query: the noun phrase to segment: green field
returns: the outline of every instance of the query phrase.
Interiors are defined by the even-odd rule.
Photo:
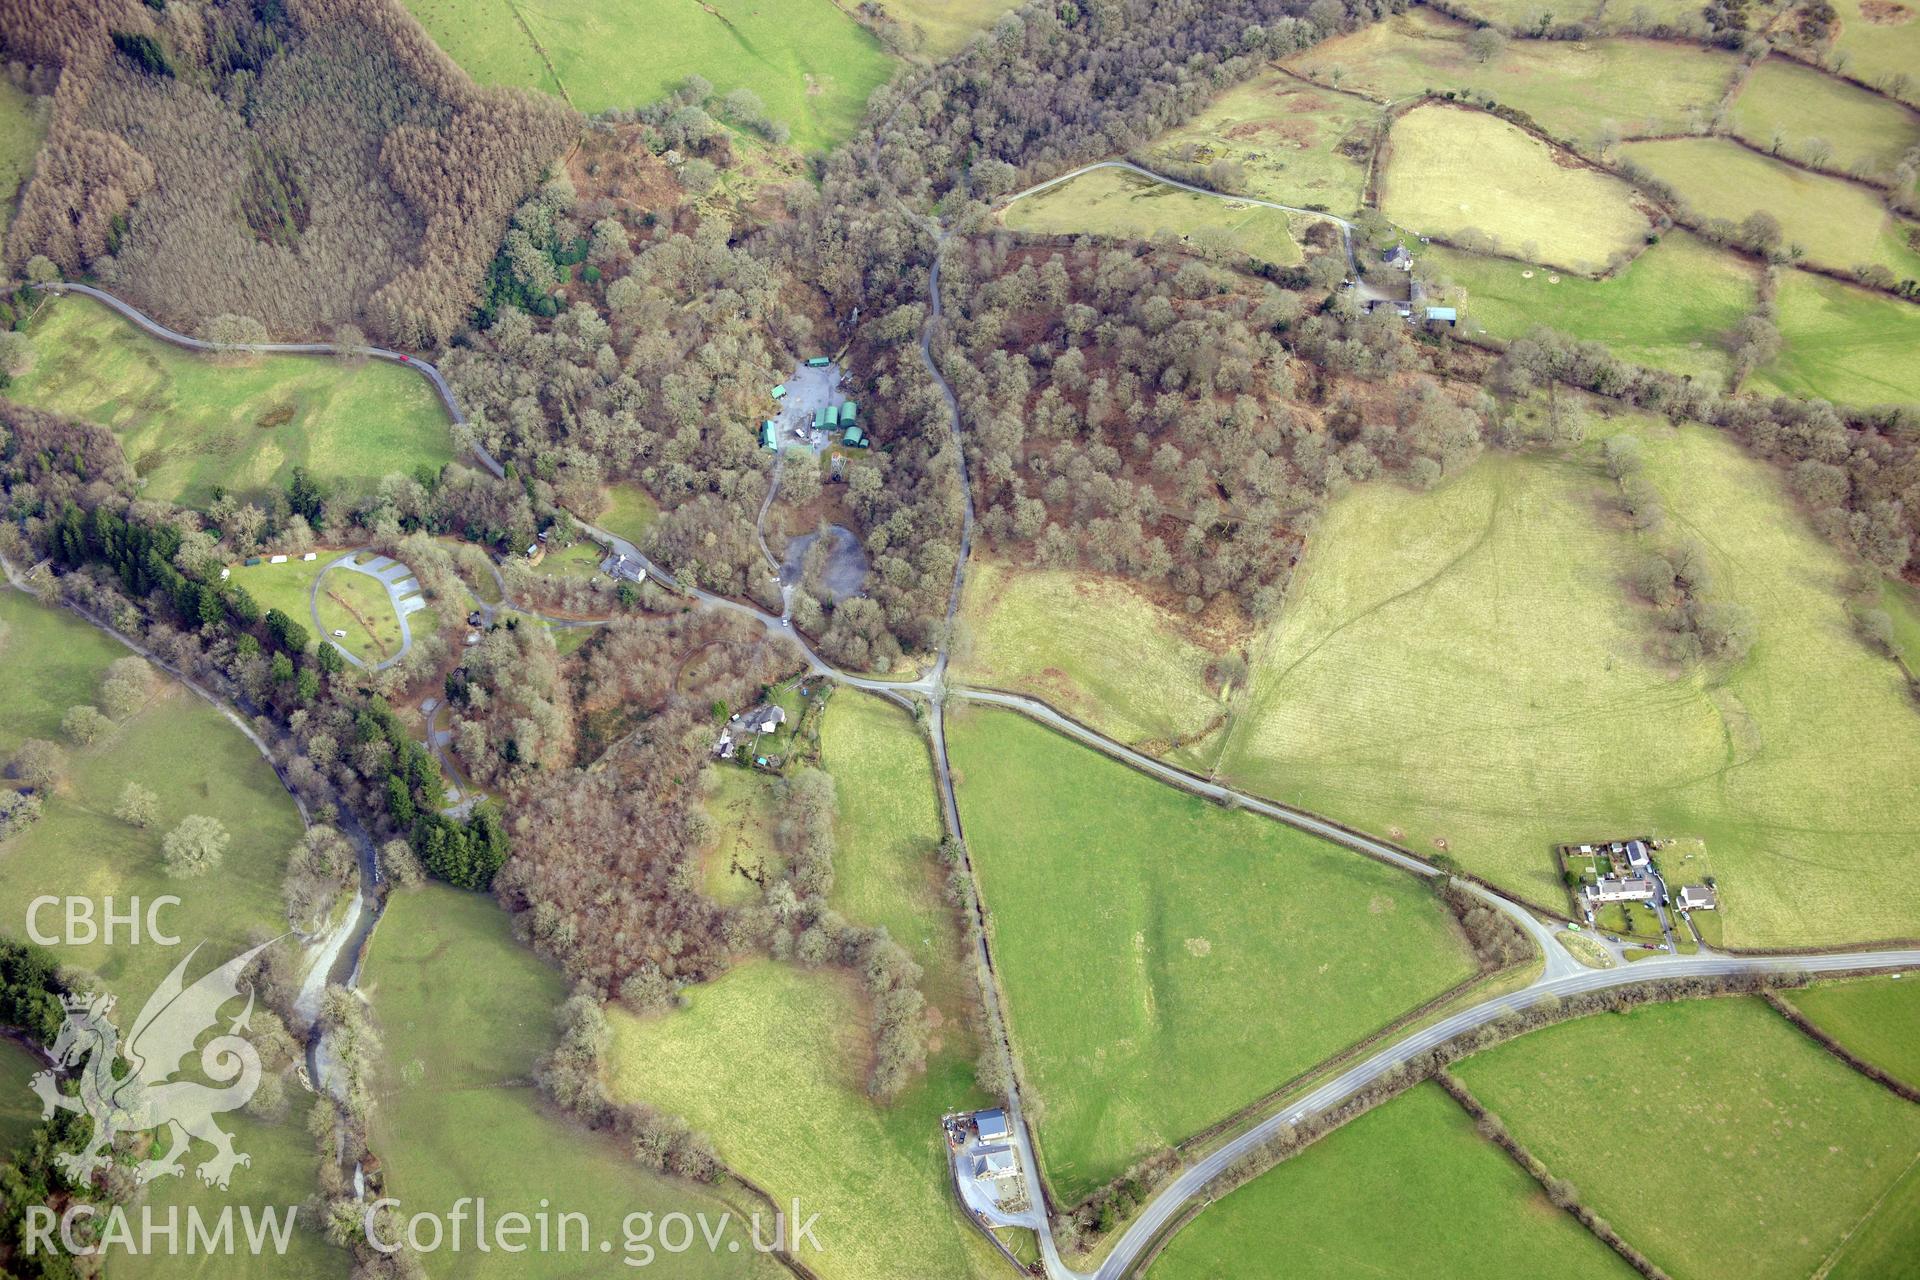
[[[643,541],[659,513],[657,503],[636,484],[616,484],[606,490],[606,506],[593,522],[598,527],[638,545]]]
[[[19,190],[30,171],[33,159],[45,134],[46,124],[44,114],[36,109],[36,101],[13,84],[11,80],[0,81],[0,237],[5,235]]]
[[[29,1078],[46,1065],[44,1059],[15,1040],[0,1037],[0,1161],[5,1161],[40,1123],[41,1102],[29,1087]]]
[[[169,893],[183,899],[163,920],[188,946],[204,941],[207,956],[228,957],[246,948],[249,929],[284,929],[280,885],[288,852],[304,831],[293,803],[257,750],[214,709],[182,686],[157,677],[147,706],[84,748],[65,743],[69,764],[38,822],[8,842],[0,864],[0,915],[10,933],[22,933],[28,902],[42,894],[114,897],[121,908],[135,894],[145,902]],[[0,665],[10,692],[0,704],[0,744],[9,754],[26,736],[60,740],[58,721],[69,705],[95,702],[100,674],[127,651],[73,617],[10,590],[0,592]],[[95,973],[131,1003],[143,999],[182,957],[167,946],[128,946],[123,935],[110,948],[100,942],[62,946],[61,964]],[[163,870],[160,848],[164,834],[190,813],[211,816],[224,823],[232,838],[219,872],[200,880],[175,880]],[[122,789],[135,780],[158,794],[158,820],[147,831],[134,828],[111,816]]]
[[[1804,272],[1783,272],[1776,300],[1779,330],[1785,342],[1781,354],[1749,381],[1748,389],[1866,405],[1894,402],[1920,402],[1920,306]]]
[[[1473,248],[1484,236],[1487,246],[1501,253],[1594,274],[1641,245],[1650,224],[1633,203],[1633,193],[1622,181],[1600,171],[1561,165],[1559,154],[1527,133],[1491,115],[1448,106],[1427,105],[1404,114],[1392,126],[1390,158],[1381,184],[1381,211],[1398,224]]]
[[[1872,173],[1891,172],[1907,151],[1920,143],[1920,116],[1910,109],[1796,61],[1769,57],[1755,68],[1734,104],[1731,123],[1734,134],[1754,145],[1795,158],[1810,158],[1805,149],[1810,139],[1820,139],[1831,145],[1833,155],[1819,166],[1852,173],[1857,167]]]
[[[882,0],[882,7],[897,20],[920,28],[925,40],[916,51],[936,60],[948,57],[959,50],[977,33],[991,28],[1002,14],[1019,7],[1017,0]]]
[[[1874,190],[1841,179],[1808,173],[1719,138],[1691,138],[1627,143],[1620,153],[1672,187],[1699,215],[1740,221],[1758,210],[1772,214],[1783,227],[1785,243],[1801,246],[1810,262],[1844,271],[1863,264],[1884,264],[1902,279],[1920,276],[1920,253],[1909,247]]]
[[[1920,1110],[1841,1064],[1757,1000],[1718,1000],[1643,1007],[1631,1014],[1588,1017],[1541,1030],[1469,1060],[1455,1069],[1466,1084],[1555,1175],[1572,1180],[1586,1203],[1670,1274],[1713,1280],[1784,1280],[1813,1273],[1920,1154]]]
[[[1907,1083],[1920,1087],[1920,978],[1910,975],[1902,977],[1885,976],[1838,983],[1825,983],[1788,993],[1787,999],[1809,1019],[1859,1057]]]
[[[1913,1259],[1920,1256],[1920,1161],[1916,1161],[1868,1218],[1840,1248],[1826,1280],[1885,1280],[1910,1273]]]
[[[1156,754],[1205,734],[1221,717],[1225,708],[1209,687],[1207,668],[1215,654],[1194,640],[1179,619],[1118,579],[1066,571],[1017,569],[1003,562],[981,560],[969,567],[962,609],[970,642],[954,666],[958,681],[1031,694],[1127,743]]]
[[[1604,0],[1575,0],[1569,4],[1550,3],[1545,0],[1475,0],[1469,7],[1475,14],[1490,23],[1520,29],[1531,29],[1542,15],[1551,15],[1556,21],[1588,21],[1598,17]]]
[[[1891,92],[1893,78],[1904,75],[1907,79],[1899,96],[1909,103],[1920,103],[1920,79],[1913,70],[1920,65],[1920,21],[1916,21],[1916,5],[1909,0],[1890,5],[1878,0],[1832,0],[1839,17],[1838,34],[1834,41],[1834,52],[1845,58],[1845,72]],[[1880,15],[1878,21],[1868,19],[1863,13],[1867,8]]]
[[[997,1276],[1004,1264],[961,1215],[954,1201],[939,1118],[946,1112],[984,1103],[972,1084],[971,1064],[950,1054],[935,1058],[926,1078],[889,1107],[876,1106],[863,1092],[868,1059],[866,1008],[855,980],[842,970],[807,971],[766,960],[741,965],[714,982],[689,989],[686,1009],[644,1019],[611,1009],[615,1033],[613,1088],[617,1096],[648,1102],[685,1117],[713,1139],[724,1161],[784,1203],[797,1196],[809,1214],[818,1213],[819,1253],[805,1252],[801,1259],[827,1280],[906,1275],[927,1279]]]
[[[993,931],[997,966],[1051,1185],[1062,1200],[1072,1203],[1143,1156],[1193,1135],[1468,976],[1472,968],[1446,913],[1419,880],[1251,814],[1229,812],[1143,776],[1010,711],[969,708],[954,716],[947,730],[962,816]]]
[[[718,901],[730,905],[748,903],[759,897],[762,889],[754,876],[781,873],[785,862],[773,845],[773,828],[777,818],[772,781],[762,774],[724,762],[713,767],[717,785],[706,797],[705,808],[713,824],[714,840],[703,856],[703,888]]]
[[[875,39],[829,0],[704,0],[699,5],[670,0],[643,0],[612,7],[589,0],[490,0],[480,9],[459,0],[405,0],[408,7],[440,46],[481,82],[523,86],[560,94],[583,113],[635,108],[669,94],[693,73],[710,82],[720,96],[742,86],[759,95],[770,115],[791,127],[793,146],[822,151],[853,133],[871,92],[888,79],[894,64]]]
[[[1895,646],[1910,666],[1920,671],[1920,591],[1903,582],[1886,581],[1882,584],[1881,605],[1893,622]]]
[[[385,585],[375,578],[343,567],[326,572],[320,579],[317,603],[318,618],[327,637],[370,666],[398,655],[402,644],[400,622]],[[423,620],[431,614],[415,612],[414,619]],[[346,631],[344,639],[332,636],[335,630]],[[293,615],[304,624],[305,617]]]
[[[1358,98],[1308,85],[1280,69],[1268,69],[1218,95],[1198,116],[1156,139],[1151,155],[1204,165],[1222,159],[1243,165],[1246,193],[1279,202],[1307,206],[1318,204],[1345,215],[1362,204],[1367,164],[1347,151],[1368,152],[1381,113],[1377,107]]]
[[[1165,237],[1195,245],[1220,256],[1234,255],[1276,265],[1298,264],[1304,256],[1291,231],[1290,216],[1284,211],[1231,199],[1196,195],[1125,170],[1108,168],[1091,171],[1009,205],[1001,216],[1006,226],[1015,231],[1043,234],[1088,234],[1117,239],[1141,240]]]
[[[834,776],[840,817],[836,827],[835,881],[829,902],[848,919],[886,928],[926,971],[921,990],[936,1013],[933,1035],[939,1048],[968,1062],[978,1055],[977,1039],[970,1019],[977,1000],[960,933],[958,909],[945,898],[945,871],[937,856],[943,828],[927,742],[906,712],[876,697],[848,689],[829,701],[822,727],[823,766]]]
[[[1651,655],[1656,625],[1624,585],[1643,551],[1613,514],[1593,444],[1572,457],[1492,455],[1438,491],[1417,495],[1384,485],[1361,488],[1329,509],[1295,579],[1286,616],[1255,648],[1252,682],[1221,763],[1235,783],[1438,852],[1539,903],[1562,900],[1549,849],[1554,843],[1634,830],[1706,839],[1723,894],[1722,926],[1729,946],[1805,945],[1912,935],[1920,925],[1920,896],[1902,872],[1920,819],[1920,799],[1908,781],[1920,764],[1920,729],[1897,669],[1855,638],[1843,603],[1848,564],[1807,526],[1774,470],[1706,429],[1641,423],[1649,471],[1668,502],[1671,537],[1705,541],[1722,595],[1756,613],[1759,638],[1747,660],[1729,669],[1674,670]]]
[[[103,305],[82,297],[64,297],[44,305],[28,331],[39,356],[35,368],[8,388],[14,400],[97,422],[113,430],[144,483],[143,497],[204,506],[219,488],[250,496],[285,485],[294,465],[305,465],[316,478],[350,490],[370,489],[383,475],[425,464],[436,468],[452,458],[448,419],[429,383],[417,373],[383,361],[354,366],[328,359],[291,356],[264,358],[246,365],[219,364],[142,334]]]
[[[485,1197],[489,1215],[549,1210],[588,1214],[595,1243],[606,1238],[621,1250],[626,1214],[706,1213],[711,1223],[726,1211],[735,1214],[720,1247],[736,1240],[749,1253],[741,1223],[753,1202],[736,1186],[704,1187],[654,1175],[634,1162],[614,1139],[590,1133],[540,1100],[530,1080],[534,1066],[555,1042],[553,1012],[567,996],[565,980],[513,940],[507,916],[491,898],[432,885],[393,896],[370,947],[365,980],[384,1041],[386,1078],[371,1137],[385,1167],[385,1194],[401,1199],[405,1212],[446,1213],[462,1196]],[[466,1277],[579,1277],[607,1274],[608,1262],[554,1251],[513,1256],[475,1254],[469,1247],[444,1274]],[[659,1254],[650,1268],[675,1277],[772,1277],[782,1273],[768,1258],[710,1254],[703,1245],[681,1255]]]
[[[1426,1083],[1367,1114],[1207,1209],[1176,1236],[1147,1274],[1153,1280],[1275,1280],[1297,1276],[1394,1276],[1416,1258],[1421,1277],[1545,1276],[1625,1278],[1633,1274],[1620,1258],[1566,1214],[1552,1207],[1538,1184],[1500,1149],[1479,1136],[1465,1112],[1438,1085]]]
[[[23,936],[28,902],[42,894],[92,897],[98,914],[110,895],[117,911],[171,893],[182,900],[160,918],[182,945],[132,945],[122,932],[112,944],[72,942],[58,947],[55,957],[68,972],[94,974],[119,996],[124,1018],[130,1018],[191,946],[204,945],[194,973],[245,950],[252,930],[284,930],[280,888],[286,855],[304,829],[292,802],[251,744],[204,701],[156,672],[147,706],[84,748],[65,743],[70,764],[37,823],[7,842],[0,860],[0,913],[10,935]],[[0,697],[0,751],[10,754],[27,736],[61,740],[58,723],[68,706],[94,702],[105,666],[128,652],[96,629],[11,590],[0,590],[0,668],[9,674]],[[194,1154],[185,1177],[165,1179],[153,1192],[155,1206],[196,1204],[213,1213],[229,1202],[260,1206],[298,1204],[315,1189],[312,1148],[298,1114],[276,1125],[233,1112],[220,1121],[253,1163],[235,1173],[230,1192],[206,1188],[192,1171],[206,1150]],[[189,813],[216,817],[233,836],[220,870],[205,880],[173,880],[161,868],[161,837]],[[182,1268],[176,1259],[123,1259],[114,1268],[116,1276],[240,1277],[250,1273],[251,1258],[222,1255]],[[345,1274],[347,1260],[309,1233],[297,1232],[274,1274],[298,1277]],[[137,780],[158,794],[158,819],[148,831],[137,830],[111,816],[122,786]],[[41,914],[41,930],[60,930],[56,913]],[[26,1119],[37,1122],[37,1102]]]
[[[1705,126],[1730,84],[1738,61],[1729,53],[1673,43],[1628,39],[1576,42],[1515,40],[1486,64],[1475,60],[1465,41],[1472,27],[1419,7],[1319,45],[1291,59],[1288,65],[1319,82],[1328,83],[1333,66],[1341,68],[1340,88],[1389,100],[1403,100],[1431,92],[1490,96],[1499,104],[1525,112],[1552,137],[1591,146],[1608,127],[1616,136],[1665,135]]]
[[[1464,325],[1502,339],[1518,338],[1541,324],[1585,340],[1603,341],[1616,356],[1631,362],[1704,379],[1716,388],[1723,386],[1731,364],[1722,340],[1752,309],[1756,295],[1756,272],[1740,259],[1683,232],[1673,232],[1617,274],[1597,281],[1575,276],[1554,277],[1552,271],[1429,245],[1421,261],[1434,278],[1465,288]]]

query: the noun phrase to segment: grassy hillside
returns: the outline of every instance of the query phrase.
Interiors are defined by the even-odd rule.
[[[1466,290],[1465,325],[1508,340],[1543,324],[1585,340],[1602,341],[1622,359],[1703,379],[1715,386],[1723,385],[1730,363],[1722,340],[1752,309],[1756,294],[1756,271],[1736,257],[1681,231],[1650,247],[1619,273],[1597,281],[1569,275],[1556,279],[1550,270],[1429,245],[1424,260],[1429,270]]]
[[[1787,243],[1801,246],[1810,262],[1845,271],[1862,264],[1881,263],[1902,279],[1920,276],[1920,253],[1909,247],[1874,190],[1837,178],[1806,172],[1720,138],[1690,138],[1627,143],[1620,153],[1671,186],[1683,200],[1703,216],[1727,218],[1737,222],[1760,210],[1779,220]]]
[[[1920,79],[1913,70],[1920,62],[1920,21],[1916,21],[1915,6],[1910,3],[1887,4],[1876,0],[1832,0],[1839,17],[1838,30],[1833,43],[1835,53],[1843,57],[1848,73],[1898,96],[1910,103],[1920,103]]]
[[[1246,193],[1279,202],[1305,206],[1322,205],[1337,213],[1350,213],[1361,205],[1366,179],[1364,156],[1381,113],[1378,107],[1356,97],[1306,84],[1291,73],[1271,68],[1219,94],[1201,113],[1156,140],[1151,155],[1202,164],[1224,159],[1243,165]]]
[[[1523,111],[1555,138],[1591,144],[1607,129],[1618,135],[1672,134],[1705,124],[1732,81],[1737,62],[1733,54],[1672,43],[1625,39],[1574,42],[1514,40],[1488,62],[1480,62],[1467,47],[1472,27],[1421,7],[1321,44],[1291,59],[1289,65],[1325,83],[1333,66],[1341,68],[1340,88],[1391,100],[1408,99],[1427,92],[1489,96],[1502,105]]]
[[[1825,983],[1792,992],[1786,998],[1803,1014],[1856,1055],[1901,1080],[1920,1088],[1920,980],[1910,976],[1886,976],[1839,983]]]
[[[448,417],[427,381],[414,371],[381,361],[355,366],[327,359],[289,356],[267,358],[245,365],[222,365],[144,335],[101,304],[79,296],[49,300],[28,330],[39,357],[33,371],[14,381],[7,394],[22,402],[97,422],[113,430],[145,483],[144,497],[203,506],[221,488],[247,495],[285,486],[294,465],[305,465],[316,478],[347,489],[368,490],[384,475],[425,464],[437,468],[453,456]]]
[[[41,1102],[29,1087],[29,1078],[46,1065],[43,1058],[14,1040],[0,1038],[0,1158],[13,1151],[40,1123]]]
[[[945,897],[945,871],[937,854],[943,831],[927,740],[905,711],[878,698],[846,689],[829,701],[822,727],[823,766],[834,776],[839,810],[831,905],[851,920],[885,927],[925,970],[922,990],[933,1010],[937,1048],[960,1063],[973,1061],[979,1051],[971,1021],[976,1003],[975,987],[963,950],[958,911]]]
[[[243,951],[250,928],[284,929],[280,887],[287,853],[303,833],[297,811],[269,765],[221,714],[181,685],[155,677],[146,707],[84,748],[64,742],[57,728],[69,705],[96,702],[100,673],[128,652],[79,620],[7,589],[0,594],[0,663],[12,692],[0,701],[0,746],[9,753],[25,737],[51,738],[66,747],[69,765],[38,822],[8,842],[0,864],[0,918],[13,933],[23,929],[27,903],[43,894],[154,898],[171,892],[183,900],[165,916],[167,927],[189,946],[205,940],[206,958]],[[112,948],[100,943],[62,947],[61,964],[93,971],[128,1000],[141,1000],[182,957],[165,946],[130,946],[120,937]],[[181,881],[165,874],[160,849],[163,836],[189,814],[209,815],[223,823],[233,839],[218,873],[206,879]],[[134,829],[111,815],[127,782],[139,782],[158,794],[158,819],[149,830]]]
[[[1633,252],[1643,243],[1648,224],[1645,216],[1633,207],[1631,190],[1617,178],[1594,170],[1564,165],[1551,147],[1492,115],[1445,105],[1425,105],[1398,117],[1390,134],[1391,153],[1381,184],[1381,208],[1394,222],[1418,231],[1469,245],[1483,237],[1499,252],[1582,272],[1598,273],[1617,255]]]
[[[1865,405],[1893,402],[1920,402],[1920,306],[1803,272],[1784,272],[1776,300],[1784,347],[1779,357],[1749,380],[1748,389],[1762,394],[1773,392]]]
[[[1001,218],[1010,229],[1041,234],[1092,234],[1119,239],[1149,239],[1164,236],[1279,266],[1301,262],[1302,250],[1291,234],[1289,214],[1269,207],[1190,193],[1125,170],[1099,169],[1008,205]]]
[[[882,7],[898,21],[920,29],[924,38],[916,51],[936,60],[950,56],[966,44],[976,34],[992,27],[1002,14],[1020,7],[1016,0],[882,0]]]
[[[1709,1280],[1783,1280],[1811,1275],[1920,1154],[1920,1109],[1846,1068],[1757,1000],[1714,1000],[1643,1008],[1632,1013],[1585,1018],[1542,1030],[1467,1061],[1456,1069],[1462,1079],[1556,1175],[1572,1180],[1590,1206],[1669,1273]]]
[[[722,94],[744,86],[759,95],[771,116],[790,125],[794,146],[823,151],[851,134],[873,89],[886,80],[894,64],[875,39],[829,0],[716,0],[696,5],[667,0],[641,0],[613,7],[587,0],[504,0],[477,8],[454,0],[405,0],[408,7],[441,47],[481,82],[526,86],[561,95],[584,113],[636,107],[665,96],[691,75],[700,75]]]
[[[972,708],[953,716],[948,731],[963,821],[993,928],[995,959],[1051,1182],[1060,1199],[1073,1202],[1142,1156],[1188,1137],[1469,975],[1471,967],[1446,913],[1418,880],[1250,814],[1228,812],[1138,774],[1013,712]]]
[[[1920,116],[1895,102],[1790,59],[1768,58],[1756,67],[1733,105],[1732,132],[1753,145],[1795,158],[1811,158],[1808,147],[1816,138],[1830,145],[1833,154],[1822,165],[1849,172],[1859,165],[1877,173],[1891,171],[1909,149],[1920,144]]]
[[[1613,513],[1592,444],[1572,457],[1493,456],[1431,494],[1377,486],[1360,489],[1329,510],[1296,577],[1287,614],[1256,648],[1250,688],[1221,764],[1237,783],[1451,856],[1536,901],[1561,902],[1550,853],[1553,842],[1637,830],[1705,837],[1721,882],[1728,945],[1806,944],[1908,935],[1920,927],[1920,899],[1900,870],[1920,818],[1920,799],[1903,780],[1920,766],[1920,725],[1895,669],[1853,637],[1842,600],[1847,564],[1807,526],[1775,472],[1713,432],[1646,424],[1648,471],[1667,497],[1672,538],[1697,537],[1707,544],[1722,593],[1755,611],[1759,637],[1749,658],[1729,669],[1675,671],[1653,657],[1654,622],[1625,588],[1642,548]]]
[[[171,893],[182,900],[162,913],[163,926],[181,939],[180,945],[131,944],[122,931],[109,946],[100,941],[60,945],[55,958],[70,972],[93,974],[115,993],[129,1018],[192,946],[203,947],[189,974],[193,977],[247,948],[251,931],[284,931],[280,884],[288,851],[303,831],[296,809],[270,768],[238,730],[189,690],[156,674],[147,704],[87,747],[64,740],[58,725],[68,706],[96,703],[101,674],[128,651],[91,626],[9,589],[0,591],[0,752],[9,755],[29,736],[55,740],[67,750],[68,766],[38,822],[0,847],[0,918],[10,936],[24,936],[28,903],[42,895],[90,897],[98,916],[111,896],[118,911]],[[298,1113],[278,1124],[235,1113],[221,1120],[253,1163],[235,1172],[230,1191],[206,1188],[192,1170],[208,1153],[201,1148],[188,1160],[188,1174],[157,1183],[151,1197],[157,1209],[193,1204],[214,1213],[223,1205],[282,1206],[302,1202],[316,1187],[313,1151]],[[174,880],[161,867],[160,839],[187,814],[210,815],[223,823],[233,838],[219,872],[203,880]],[[248,1255],[186,1260],[171,1258],[122,1259],[115,1265],[115,1276],[187,1276],[218,1280],[247,1276],[255,1263]],[[348,1259],[308,1232],[296,1232],[275,1273],[297,1278],[345,1275]],[[150,830],[137,830],[111,816],[122,788],[133,780],[158,794],[158,819]],[[11,1104],[26,1093],[0,1081],[8,1099],[0,1129],[38,1122],[38,1102],[16,1116]],[[60,929],[56,912],[40,916],[41,929]]]
[[[878,1107],[863,1092],[868,1056],[865,1003],[853,976],[839,970],[807,971],[769,961],[745,963],[714,982],[691,989],[684,1010],[642,1020],[616,1010],[613,1086],[618,1096],[646,1101],[685,1117],[712,1138],[724,1160],[784,1203],[796,1196],[819,1220],[820,1253],[802,1257],[825,1280],[891,1275],[991,1278],[1003,1265],[953,1202],[940,1116],[984,1101],[973,1089],[969,1064],[948,1059],[892,1106]]]
[[[1215,1204],[1178,1233],[1147,1274],[1151,1280],[1210,1280],[1226,1276],[1262,1280],[1299,1276],[1386,1276],[1400,1274],[1408,1259],[1419,1259],[1419,1275],[1436,1279],[1533,1275],[1620,1280],[1633,1274],[1621,1259],[1566,1214],[1552,1207],[1537,1183],[1499,1149],[1479,1136],[1463,1110],[1435,1084],[1424,1084],[1357,1120]]]
[[[406,1212],[446,1213],[462,1196],[485,1197],[490,1216],[542,1208],[588,1215],[595,1245],[604,1238],[621,1250],[627,1214],[705,1213],[710,1224],[732,1212],[716,1257],[702,1246],[678,1255],[659,1254],[647,1270],[676,1277],[775,1277],[782,1269],[752,1252],[742,1223],[754,1204],[737,1186],[707,1188],[657,1176],[642,1168],[612,1139],[591,1134],[541,1101],[531,1083],[533,1068],[555,1039],[553,1013],[567,995],[562,977],[513,940],[506,915],[491,898],[432,885],[393,896],[370,949],[364,983],[385,1041],[386,1082],[371,1138],[386,1167],[386,1194],[401,1199]],[[466,1277],[576,1277],[599,1273],[608,1265],[558,1251],[485,1255],[467,1250],[448,1273]],[[740,1243],[739,1254],[725,1253],[728,1243]]]
[[[1202,736],[1223,717],[1224,706],[1211,690],[1206,669],[1216,653],[1192,639],[1187,620],[1174,617],[1121,580],[1065,571],[1029,570],[983,560],[970,565],[963,604],[968,639],[955,663],[956,680],[1031,694],[1125,742],[1159,754],[1173,744]]]
[[[9,80],[0,83],[0,236],[5,234],[19,189],[30,171],[33,159],[46,130],[46,119],[37,108],[36,100],[19,89]]]

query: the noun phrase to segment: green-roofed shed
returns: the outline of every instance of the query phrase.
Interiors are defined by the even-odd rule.
[[[845,430],[843,436],[843,444],[849,447],[864,449],[868,447],[868,440],[864,432],[857,426],[848,426]]]
[[[855,402],[849,401],[840,405],[838,413],[838,424],[842,427],[850,427],[855,424],[857,415],[857,407]]]
[[[808,359],[806,363],[808,367],[827,367],[831,362],[829,357],[825,356],[816,356]]]
[[[777,426],[773,420],[764,420],[761,432],[761,443],[764,448],[775,448],[777,443]]]
[[[787,395],[787,390],[783,383],[772,387],[771,392],[772,399],[778,400],[782,399]]]

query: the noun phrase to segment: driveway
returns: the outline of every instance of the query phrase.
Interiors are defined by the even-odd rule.
[[[426,600],[412,571],[405,565],[384,555],[377,555],[365,564],[355,563],[358,557],[366,554],[371,548],[362,548],[346,553],[329,563],[316,578],[310,591],[310,611],[313,623],[322,641],[333,645],[349,663],[364,670],[379,671],[397,664],[413,646],[408,616],[426,607]],[[322,621],[318,611],[319,593],[327,575],[336,570],[359,573],[372,578],[382,585],[398,620],[401,634],[401,647],[393,656],[374,664],[368,663],[342,646]]]

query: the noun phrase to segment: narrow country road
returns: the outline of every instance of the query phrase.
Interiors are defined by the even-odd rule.
[[[1039,1240],[1046,1272],[1054,1280],[1120,1280],[1211,1180],[1286,1124],[1336,1105],[1398,1066],[1448,1039],[1545,1000],[1651,981],[1753,974],[1812,975],[1920,967],[1920,950],[1874,950],[1810,956],[1665,955],[1602,971],[1580,966],[1529,908],[1479,884],[1455,881],[1514,919],[1539,946],[1545,963],[1540,977],[1519,992],[1491,998],[1457,1012],[1353,1065],[1299,1100],[1272,1113],[1174,1177],[1141,1210],[1097,1270],[1083,1275],[1066,1266],[1052,1236],[1039,1178],[1033,1177],[1034,1206],[1026,1218]],[[683,582],[662,570],[625,539],[580,520],[581,526],[602,543],[642,564],[658,582],[703,607],[731,611],[757,621],[768,634],[789,641],[814,673],[888,698],[911,711],[925,698],[934,765],[947,829],[964,840],[944,735],[944,705],[949,698],[1015,710],[1170,785],[1212,800],[1236,805],[1426,879],[1447,875],[1404,850],[1323,817],[1204,779],[1128,747],[1031,696],[948,684],[947,673],[951,637],[961,601],[975,518],[958,399],[933,358],[934,329],[942,323],[939,252],[949,233],[928,219],[936,241],[929,278],[930,309],[920,340],[921,360],[947,400],[963,502],[962,532],[942,634],[930,670],[912,681],[888,680],[841,671],[821,658],[783,617]],[[1103,161],[1068,173],[1007,198],[1014,201],[1093,169],[1117,166],[1204,196],[1240,200],[1327,219],[1340,226],[1352,261],[1351,224],[1330,214],[1213,192],[1162,177],[1127,161]],[[198,351],[234,349],[188,337],[160,325],[117,298],[88,286],[51,284],[39,288],[93,296],[155,336]],[[976,959],[987,1023],[1011,1055],[982,908]],[[1016,1080],[1006,1106],[1013,1140],[1030,1175],[1039,1173]],[[376,347],[352,352],[415,367],[433,383],[456,422],[464,421],[439,371],[427,363]],[[238,349],[264,353],[335,355],[344,352],[331,344],[248,344]],[[495,476],[505,472],[476,442],[475,450]]]

